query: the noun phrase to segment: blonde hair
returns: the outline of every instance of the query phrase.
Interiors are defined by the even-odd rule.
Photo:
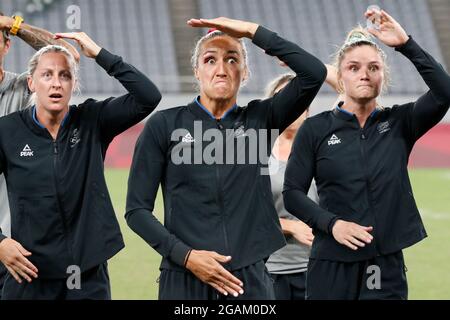
[[[278,89],[285,84],[286,84],[296,77],[295,76],[295,75],[291,73],[287,73],[279,76],[273,80],[267,85],[265,93],[266,98],[268,98],[272,97],[276,94]]]
[[[50,53],[60,53],[66,56],[70,69],[72,77],[74,81],[74,85],[73,92],[80,93],[80,85],[78,80],[78,76],[79,70],[78,64],[72,54],[65,48],[61,46],[57,45],[49,45],[42,48],[36,52],[28,62],[28,69],[27,71],[28,75],[32,77],[35,72],[38,65],[41,57],[45,54]],[[33,93],[30,98],[30,105],[35,104],[35,93]]]
[[[390,73],[390,69],[387,60],[387,56],[383,50],[379,47],[370,33],[365,29],[361,26],[357,26],[349,32],[343,45],[334,53],[333,58],[333,66],[336,67],[338,78],[340,78],[341,68],[340,70],[341,64],[347,52],[353,50],[354,48],[364,46],[364,45],[372,47],[377,51],[382,59],[384,68],[383,67],[384,79],[382,93],[385,93],[388,89],[391,83]],[[343,89],[338,81],[338,91],[341,95],[343,93]]]

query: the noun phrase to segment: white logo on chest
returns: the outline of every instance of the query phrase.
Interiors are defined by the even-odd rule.
[[[329,140],[328,143],[329,146],[332,145],[340,144],[341,142],[341,141],[334,133]]]
[[[29,146],[30,145],[26,144],[22,151],[20,153],[20,157],[32,157],[34,156],[33,152]]]

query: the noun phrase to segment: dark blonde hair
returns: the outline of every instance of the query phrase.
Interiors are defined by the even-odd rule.
[[[386,92],[389,87],[391,82],[390,75],[390,70],[389,66],[387,62],[387,56],[383,50],[379,47],[372,36],[367,30],[360,26],[357,26],[349,32],[343,45],[340,47],[338,49],[333,56],[333,64],[336,68],[339,79],[341,72],[340,66],[346,54],[347,53],[357,47],[365,46],[369,46],[375,49],[379,54],[382,59],[383,63],[384,79],[383,85],[383,89],[382,93]],[[338,92],[342,94],[343,89],[338,81]]]
[[[266,98],[269,98],[274,96],[277,92],[280,87],[289,82],[296,77],[295,76],[295,75],[291,73],[287,73],[279,76],[273,80],[267,85],[266,90],[266,95],[265,93]]]

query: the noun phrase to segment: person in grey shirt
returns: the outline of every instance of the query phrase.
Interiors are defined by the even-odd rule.
[[[275,205],[280,221],[281,227],[286,239],[286,246],[273,253],[266,262],[266,266],[274,282],[275,295],[277,300],[305,300],[306,274],[310,251],[314,237],[310,227],[289,213],[285,208],[282,193],[287,162],[296,133],[308,115],[309,108],[304,113],[281,134],[275,142],[269,162],[269,169],[272,189],[272,193]],[[295,77],[291,74],[284,74],[272,81],[267,90],[267,96],[270,97],[278,93],[287,83]],[[326,65],[328,72],[326,82],[335,89],[337,86],[337,78],[336,71],[333,66]],[[308,195],[317,204],[319,200],[315,183],[313,180]]]
[[[16,19],[6,16],[0,11],[0,118],[11,113],[18,111],[27,107],[30,96],[27,81],[27,72],[20,74],[9,72],[4,70],[4,61],[5,57],[8,53],[12,41],[10,31]],[[55,44],[60,45],[68,49],[74,56],[77,62],[79,61],[79,53],[74,47],[65,41],[55,39],[51,32],[32,26],[25,23],[21,23],[16,35],[36,50],[48,45]],[[0,228],[3,234],[10,237],[10,215],[8,198],[5,180],[2,174],[0,176]],[[0,299],[2,295],[3,280],[7,271],[0,262]]]

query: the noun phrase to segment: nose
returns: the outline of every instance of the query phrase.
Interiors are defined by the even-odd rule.
[[[369,72],[368,68],[361,68],[362,72],[361,70],[362,74],[361,75],[361,80],[370,80]]]
[[[222,61],[223,62],[219,62],[217,63],[217,67],[216,76],[219,77],[225,77],[227,76],[226,71],[225,63]]]
[[[58,75],[56,75],[52,77],[52,81],[51,83],[52,87],[56,88],[60,88],[61,87],[61,83],[60,79]]]

